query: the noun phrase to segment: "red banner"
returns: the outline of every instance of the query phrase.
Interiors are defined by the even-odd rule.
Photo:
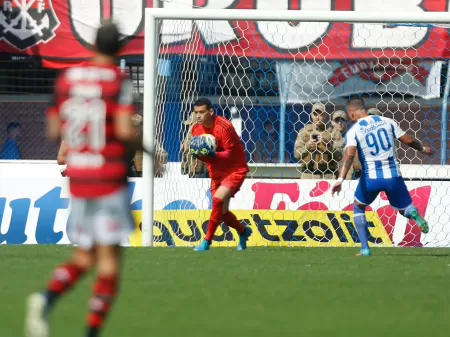
[[[279,22],[181,21],[165,20],[161,30],[162,53],[187,53],[207,55],[218,54],[302,61],[307,60],[342,60],[372,58],[447,58],[450,54],[447,49],[448,29],[419,27],[307,22]],[[62,67],[85,60],[91,56],[95,30],[101,19],[112,17],[120,23],[125,36],[126,47],[123,52],[124,56],[143,55],[144,45],[144,8],[153,6],[151,0],[0,0],[0,52],[11,57],[35,56],[42,58],[48,67]],[[449,10],[447,0],[394,0],[387,2],[360,0],[319,0],[311,1],[289,0],[177,0],[165,2],[164,6],[169,10],[180,10],[194,6],[215,9],[226,8],[272,10],[318,10],[391,11],[413,12]]]

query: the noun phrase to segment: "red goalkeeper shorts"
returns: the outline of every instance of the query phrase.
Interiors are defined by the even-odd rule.
[[[228,188],[231,192],[231,197],[233,197],[240,189],[246,177],[247,170],[240,171],[234,172],[222,178],[216,179],[212,179],[210,188],[212,197],[214,196],[217,190],[221,186]]]

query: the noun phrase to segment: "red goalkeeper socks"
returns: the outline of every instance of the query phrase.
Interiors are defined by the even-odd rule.
[[[96,337],[98,336],[111,309],[116,295],[118,284],[118,277],[105,277],[99,276],[94,287],[93,295],[89,302],[89,306],[90,312],[88,316],[88,322],[87,337]]]
[[[213,197],[212,202],[212,210],[208,225],[207,234],[206,232],[205,239],[206,241],[211,242],[213,239],[216,230],[218,226],[219,226],[222,219],[223,205],[224,205],[223,200],[215,197]]]
[[[245,233],[245,228],[236,217],[232,212],[229,211],[223,215],[223,220],[227,226],[228,226],[235,229],[239,234],[241,234]]]
[[[47,308],[50,309],[51,307],[58,298],[66,292],[71,289],[74,284],[84,275],[85,271],[72,264],[68,263],[56,268],[53,273],[53,276],[49,282],[46,290],[45,295],[47,298]]]

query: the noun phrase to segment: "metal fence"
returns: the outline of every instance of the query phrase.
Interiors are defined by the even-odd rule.
[[[39,62],[31,60],[17,60],[13,62],[0,62],[0,146],[7,140],[7,127],[13,123],[20,123],[20,134],[18,140],[21,159],[55,159],[58,145],[47,142],[44,130],[45,110],[50,100],[58,70],[41,68]],[[279,108],[276,78],[271,64],[250,63],[241,69],[232,67],[235,74],[229,74],[218,68],[223,62],[218,63],[206,58],[199,61],[196,82],[198,94],[210,97],[218,109],[226,116],[228,112],[226,108],[234,101],[236,96],[247,96],[248,108],[247,124],[258,123]],[[430,100],[386,95],[382,97],[371,96],[370,100],[388,117],[394,117],[401,122],[402,127],[412,131],[418,137],[434,147],[438,154],[434,159],[421,159],[411,150],[400,150],[399,157],[404,164],[440,164],[443,158],[446,164],[450,164],[447,153],[439,155],[442,145],[442,121],[441,117],[442,99]],[[133,80],[138,111],[142,114],[143,67],[140,61],[128,60],[125,70]],[[287,147],[292,146],[298,129],[302,127],[293,124],[307,114],[308,107],[297,104],[286,107],[294,119],[287,122],[292,124],[291,131],[286,137]],[[169,152],[170,161],[177,161],[179,154],[179,139],[166,137],[168,141],[163,147]],[[166,116],[169,110],[177,111],[176,107],[182,100],[181,95],[165,96],[164,108]],[[248,86],[240,86],[246,92],[241,92],[227,82],[233,78],[241,76],[244,68],[246,72],[245,76],[249,81]],[[249,133],[243,136],[248,151],[251,151],[253,135]],[[168,92],[177,92],[169,87],[179,85],[175,78],[166,82]],[[170,120],[168,116],[164,120],[181,124],[183,116],[175,115]],[[252,76],[267,79],[264,81],[256,81],[259,85],[253,87]],[[344,100],[334,101],[335,109],[342,109]]]

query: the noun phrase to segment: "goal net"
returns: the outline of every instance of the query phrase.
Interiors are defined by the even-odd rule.
[[[423,234],[417,226],[394,210],[382,192],[367,209],[369,240],[372,246],[444,247],[450,245],[449,210],[445,207],[450,184],[448,180],[446,140],[447,115],[444,88],[446,82],[447,30],[437,24],[449,21],[450,17],[442,13],[380,14],[365,12],[294,11],[186,9],[181,11],[146,9],[146,28],[144,109],[145,141],[156,148],[154,167],[146,156],[144,163],[152,167],[144,172],[143,243],[158,246],[196,246],[203,239],[208,223],[212,201],[208,173],[203,165],[192,158],[187,151],[194,101],[203,96],[213,101],[215,113],[230,120],[241,138],[250,167],[248,177],[229,205],[240,221],[254,230],[248,246],[319,247],[347,247],[360,246],[353,222],[353,201],[361,166],[356,162],[339,196],[332,197],[330,192],[343,151],[345,132],[352,126],[345,114],[345,102],[351,96],[360,95],[373,114],[392,118],[404,129],[436,150],[435,158],[427,158],[400,144],[397,151],[402,173],[414,203],[430,224],[429,234]],[[238,235],[222,223],[212,245],[226,247],[237,246]],[[312,151],[306,144],[318,136],[324,146]],[[384,22],[374,22],[374,18],[383,18]]]

